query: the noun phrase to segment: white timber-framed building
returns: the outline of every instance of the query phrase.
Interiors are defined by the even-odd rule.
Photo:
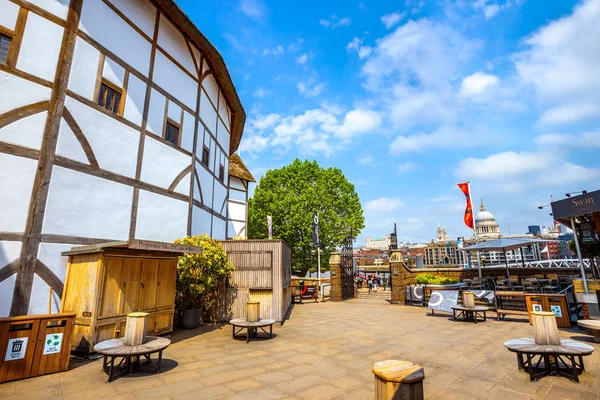
[[[74,246],[135,239],[168,242],[187,235],[207,234],[220,241],[235,235],[228,213],[229,157],[238,149],[245,121],[245,112],[221,55],[172,0],[0,0],[0,316],[49,313],[59,311],[67,260],[60,254]]]

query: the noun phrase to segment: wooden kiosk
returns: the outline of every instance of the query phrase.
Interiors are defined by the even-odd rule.
[[[198,253],[202,251],[200,247],[179,245],[171,243],[133,240],[128,242],[111,242],[88,246],[77,246],[61,254],[69,257],[61,308],[61,313],[77,313],[71,345],[71,349],[80,352],[90,352],[94,345],[102,341],[124,336],[127,313],[138,312],[148,312],[147,331],[148,335],[156,335],[172,332],[173,326],[177,258],[184,253]]]

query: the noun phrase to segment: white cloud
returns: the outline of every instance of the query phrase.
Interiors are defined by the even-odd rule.
[[[335,135],[342,138],[349,138],[359,134],[371,132],[380,126],[382,119],[380,115],[375,111],[363,109],[353,109],[345,115],[343,124],[337,131]]]
[[[418,168],[419,166],[416,164],[412,162],[408,161],[397,166],[399,167],[397,168],[399,173],[406,173],[411,172]]]
[[[565,148],[579,148],[592,150],[593,149],[600,149],[600,130],[593,132],[584,132],[577,134],[546,134],[535,137],[535,142],[539,145],[543,146]]]
[[[301,94],[306,97],[316,97],[320,95],[325,88],[327,84],[325,82],[317,83],[316,79],[312,78],[306,81],[302,81],[297,83],[297,88],[300,93]]]
[[[481,72],[477,72],[473,74],[464,78],[462,82],[461,87],[460,93],[465,96],[471,96],[480,94],[484,92],[489,88],[493,86],[498,84],[499,80],[497,76]]]
[[[406,14],[407,13],[403,12],[395,11],[395,12],[388,14],[385,15],[381,17],[381,20],[387,29],[389,29],[396,25]]]
[[[263,55],[267,56],[268,55],[272,55],[276,56],[283,55],[285,52],[284,48],[280,45],[274,48],[265,48],[263,51]]]
[[[254,20],[261,21],[264,17],[267,12],[266,8],[262,2],[258,0],[241,0],[240,4],[240,8],[243,13]]]
[[[357,158],[357,162],[358,162],[363,165],[369,165],[373,163],[374,159],[372,155],[370,154],[366,154],[365,156]]]
[[[296,58],[296,63],[302,65],[308,64],[307,63],[309,58],[313,56],[312,55],[311,53],[304,53]]]
[[[346,26],[350,26],[352,21],[351,20],[351,19],[347,17],[339,18],[335,15],[331,15],[330,19],[321,19],[319,20],[319,24],[326,28],[337,29],[335,28]]]
[[[422,132],[409,135],[400,135],[390,144],[389,150],[392,155],[408,152],[421,152],[429,150],[439,149],[465,148],[477,146],[491,145],[497,142],[497,136],[488,132],[481,132],[481,129],[468,130],[449,125],[447,126],[442,126],[430,133],[426,133]]]
[[[258,98],[261,99],[265,98],[270,92],[262,88],[258,88],[253,92],[253,96]]]
[[[466,177],[486,179],[515,178],[532,171],[539,171],[548,168],[552,162],[552,158],[545,154],[528,152],[518,152],[509,151],[491,155],[483,159],[473,158],[464,159],[460,161],[456,170],[456,175],[460,177]]]
[[[362,38],[354,37],[354,38],[351,42],[347,44],[346,48],[349,52],[356,51],[360,59],[362,59],[368,56],[372,53],[373,49],[371,47],[367,46],[362,46],[363,40]]]
[[[521,5],[525,0],[506,0],[503,4],[499,1],[493,0],[478,0],[473,3],[473,8],[478,11],[482,11],[486,20],[492,19],[496,16],[502,11],[504,11],[514,6]]]
[[[522,82],[534,88],[542,106],[551,110],[542,116],[541,123],[556,123],[573,122],[600,115],[600,107],[596,107],[600,101],[600,54],[598,50],[598,39],[600,35],[600,0],[586,0],[575,8],[572,14],[551,22],[524,40],[527,50],[514,55],[515,65]],[[574,110],[574,103],[582,111]]]
[[[396,198],[381,197],[376,199],[367,201],[365,203],[365,211],[368,213],[382,214],[391,212],[399,209],[404,206],[404,202],[400,199]]]

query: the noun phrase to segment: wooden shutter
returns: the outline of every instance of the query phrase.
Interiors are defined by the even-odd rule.
[[[124,280],[122,275],[123,271],[123,264],[124,260],[121,258],[106,257],[106,269],[102,299],[102,304],[100,310],[99,317],[107,317],[119,314],[121,309],[120,305],[122,300],[122,295]]]
[[[140,301],[142,266],[143,263],[141,259],[131,258],[126,258],[124,262],[124,267],[123,276],[125,281],[124,294],[124,299],[122,313],[127,313],[139,311]]]
[[[175,292],[175,275],[177,262],[174,260],[161,260],[159,268],[157,299],[156,307],[160,309],[161,308],[172,307],[174,302]]]
[[[146,311],[156,309],[156,297],[158,282],[158,278],[159,260],[151,260],[147,259],[143,261],[141,291],[140,301],[141,305],[141,310]]]

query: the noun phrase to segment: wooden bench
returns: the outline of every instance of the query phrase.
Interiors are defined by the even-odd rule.
[[[495,297],[497,320],[504,319],[506,315],[518,315],[528,317],[528,315],[524,292],[502,291],[495,291]]]

